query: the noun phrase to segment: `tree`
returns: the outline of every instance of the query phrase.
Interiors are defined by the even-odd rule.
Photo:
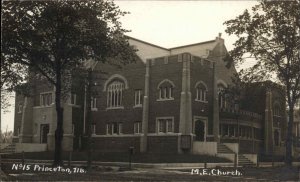
[[[35,73],[41,75],[50,83],[55,87],[55,104],[57,116],[57,127],[55,133],[55,144],[54,165],[61,165],[61,144],[63,136],[63,109],[61,102],[64,90],[70,87],[71,74],[73,70],[83,65],[87,60],[100,61],[105,62],[109,57],[113,57],[120,62],[125,63],[131,62],[135,57],[135,51],[129,44],[124,34],[126,30],[121,28],[121,24],[118,19],[127,13],[122,11],[111,1],[93,1],[4,1],[2,7],[2,33],[3,37],[2,42],[2,57],[7,65],[19,64],[28,67],[31,73]]]
[[[230,53],[233,59],[237,63],[242,63],[256,60],[255,64],[248,69],[241,70],[241,74],[244,81],[259,81],[267,79],[275,75],[277,76],[276,81],[277,82],[285,86],[286,98],[288,109],[288,124],[286,144],[286,164],[291,166],[292,160],[292,129],[294,120],[293,116],[295,105],[300,96],[300,12],[300,0],[286,1],[267,1],[263,0],[259,4],[254,6],[250,12],[246,10],[240,15],[234,19],[227,21],[224,23],[227,27],[226,32],[230,35],[235,35],[238,39],[234,44],[235,48]]]

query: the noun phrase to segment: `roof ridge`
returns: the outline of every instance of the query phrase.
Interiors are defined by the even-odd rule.
[[[125,35],[127,38],[135,40],[149,45],[159,48],[170,51],[174,49],[176,49],[180,48],[193,46],[198,45],[205,44],[209,43],[216,42],[216,40],[212,40],[201,42],[190,44],[188,44],[180,46],[173,47],[169,48],[164,48],[166,47],[159,46],[155,44],[150,43],[136,38],[126,35]]]

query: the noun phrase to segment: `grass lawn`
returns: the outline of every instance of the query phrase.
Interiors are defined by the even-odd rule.
[[[159,154],[141,153],[137,153],[132,155],[132,162],[139,163],[202,163],[206,162],[213,163],[232,162],[230,160],[223,158],[213,156],[205,155],[178,154]],[[92,161],[111,162],[128,162],[129,158],[129,153],[119,152],[121,153],[110,153],[96,152],[92,152]],[[49,151],[45,152],[38,152],[24,153],[24,159],[49,160],[53,160],[54,153]],[[83,161],[87,160],[87,152],[78,152],[74,151],[76,152],[72,152],[72,161]],[[2,155],[2,159],[22,159],[22,153],[16,154],[10,154]],[[70,153],[68,152],[63,152],[62,157],[63,160],[68,160]]]
[[[15,171],[3,171],[7,174],[10,174],[6,180],[13,181],[192,181],[190,182],[199,181],[229,181],[233,182],[240,181],[256,181],[260,180],[265,181],[299,181],[299,169],[295,167],[291,168],[281,167],[277,167],[275,168],[237,168],[239,169],[231,168],[217,168],[223,171],[239,170],[242,174],[241,176],[219,175],[192,175],[190,171],[186,172],[168,170],[152,169],[137,169],[129,171],[106,171],[92,170],[85,173],[79,174],[69,174],[58,172],[31,172],[19,173]]]

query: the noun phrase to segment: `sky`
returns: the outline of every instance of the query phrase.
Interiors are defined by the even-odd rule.
[[[167,48],[190,44],[211,40],[215,39],[221,32],[221,37],[225,40],[225,44],[228,50],[234,49],[232,44],[236,41],[236,36],[230,36],[225,33],[226,26],[222,24],[227,20],[233,19],[244,12],[245,9],[249,9],[257,3],[255,0],[247,1],[243,0],[239,1],[203,1],[205,0],[196,1],[127,1],[120,0],[114,2],[119,6],[121,10],[131,12],[120,19],[124,28],[131,31],[126,35],[154,44]],[[13,130],[14,114],[14,98],[11,98],[11,107],[7,109],[10,111],[4,114],[2,109],[1,112],[1,119],[2,122],[1,131]]]

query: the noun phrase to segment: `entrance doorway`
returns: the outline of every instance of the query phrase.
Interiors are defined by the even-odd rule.
[[[195,139],[197,141],[205,141],[205,123],[201,120],[196,120],[195,123],[195,130],[194,132],[196,136]]]
[[[49,124],[41,124],[40,127],[40,143],[47,143],[47,135],[49,132]]]

